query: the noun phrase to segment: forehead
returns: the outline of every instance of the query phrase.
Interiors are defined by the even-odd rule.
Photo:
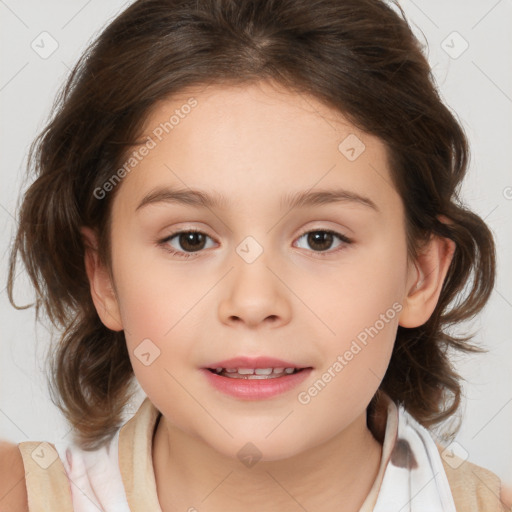
[[[263,197],[269,201],[273,198],[282,205],[283,193],[342,186],[362,195],[375,197],[382,205],[397,208],[400,199],[391,183],[387,160],[387,151],[383,142],[353,126],[341,113],[309,95],[297,93],[267,82],[258,82],[248,85],[217,85],[189,88],[170,98],[158,102],[151,110],[145,121],[140,139],[146,143],[131,149],[136,152],[145,146],[149,147],[125,176],[119,194],[134,209],[143,195],[155,187],[172,186],[199,188],[230,198],[233,207],[240,207],[254,201],[261,205]]]

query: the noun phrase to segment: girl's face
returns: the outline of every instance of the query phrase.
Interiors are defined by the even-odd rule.
[[[175,428],[234,458],[241,448],[258,451],[263,460],[275,460],[295,455],[352,429],[366,429],[366,407],[379,386],[389,362],[398,325],[411,323],[404,300],[419,276],[415,267],[407,264],[403,203],[392,185],[383,142],[359,130],[313,98],[261,83],[243,87],[213,86],[160,103],[145,123],[144,141],[127,162],[112,209],[112,254],[115,297],[107,298],[105,281],[97,280],[96,291],[105,300],[97,310],[105,324],[115,330],[123,329],[135,374],[145,393],[163,414],[169,428]],[[215,376],[207,369],[233,357],[274,357],[303,370],[300,375],[264,380]],[[252,387],[236,396],[236,385],[247,384]],[[198,231],[195,235],[177,234]]]

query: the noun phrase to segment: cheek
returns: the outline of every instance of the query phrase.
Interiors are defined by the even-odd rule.
[[[119,296],[120,313],[128,334],[130,334],[133,342],[140,338],[148,337],[157,340],[170,336],[173,330],[179,328],[178,323],[190,312],[201,297],[215,282],[210,273],[210,282],[198,279],[190,265],[185,262],[179,264],[175,261],[170,262],[162,248],[150,247],[141,243],[123,243],[122,237],[118,236],[117,244],[113,250],[113,257],[117,256],[114,272]]]
[[[155,257],[157,250],[140,247],[135,243],[129,243],[129,236],[123,237],[119,231],[117,238],[113,240],[114,275],[120,312],[123,324],[128,351],[136,378],[147,394],[165,392],[170,377],[167,371],[172,371],[172,361],[181,362],[190,360],[186,343],[179,343],[179,332],[187,322],[187,316],[200,294],[193,286],[185,286],[185,281],[193,284],[179,273],[170,276],[163,257]]]
[[[298,390],[297,399],[312,428],[317,429],[328,437],[347,425],[356,417],[364,412],[371,399],[379,387],[388,367],[394,345],[401,305],[390,278],[388,287],[378,287],[373,279],[360,278],[350,282],[348,278],[345,284],[373,284],[365,289],[355,286],[352,294],[343,295],[338,292],[336,304],[325,302],[322,317],[335,334],[326,332],[319,343],[322,359],[322,367],[318,368],[314,379],[305,387]],[[325,421],[326,410],[329,415],[329,421]]]
[[[325,335],[321,339],[325,367],[322,369],[336,375],[331,381],[338,381],[338,385],[330,386],[332,394],[341,393],[346,397],[346,392],[358,400],[371,397],[380,384],[389,363],[396,335],[403,299],[400,291],[404,285],[404,266],[406,262],[406,253],[401,248],[382,244],[377,250],[359,251],[352,262],[332,273],[331,279],[323,281],[323,285],[318,287],[316,293],[311,294],[311,309],[318,312],[324,326]],[[326,375],[324,380],[329,380],[330,376]]]
[[[294,289],[311,311],[316,313],[318,326],[323,323],[326,340],[338,349],[342,348],[348,338],[354,338],[360,333],[376,324],[379,331],[389,331],[390,324],[397,324],[403,298],[401,291],[404,287],[404,282],[406,259],[405,248],[401,248],[399,243],[396,248],[382,240],[366,247],[361,247],[344,257],[338,265],[322,269],[322,272],[300,272],[295,278]],[[384,325],[380,320],[384,314]]]
[[[201,309],[193,307],[206,290],[191,287],[183,286],[179,278],[174,278],[172,284],[167,284],[162,278],[158,279],[151,275],[144,276],[140,274],[124,282],[120,295],[121,315],[125,329],[125,335],[128,348],[136,374],[139,366],[141,375],[145,372],[136,359],[141,357],[141,352],[148,353],[160,367],[174,370],[177,366],[183,367],[185,362],[192,364],[193,345],[189,343],[189,338],[194,335],[191,330],[191,322],[201,325],[194,319]],[[149,374],[153,379],[154,369]]]

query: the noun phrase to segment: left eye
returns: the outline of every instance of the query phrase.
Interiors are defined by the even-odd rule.
[[[317,253],[322,253],[319,255],[324,256],[327,249],[331,248],[334,239],[337,238],[346,244],[350,244],[351,240],[345,236],[341,234],[334,231],[328,230],[312,230],[314,231],[309,231],[300,236],[299,239],[300,240],[305,237],[307,244],[316,249],[312,249]],[[327,254],[334,252],[338,251],[330,251]],[[342,243],[338,244],[342,246]]]
[[[167,252],[177,256],[187,258],[207,247],[206,246],[207,239],[213,240],[209,236],[202,232],[197,230],[190,230],[186,231],[181,231],[174,233],[159,241],[158,245],[162,246]],[[319,230],[306,231],[297,240],[305,239],[307,244],[311,246],[314,252],[322,256],[336,252],[341,249],[328,251],[336,238],[340,241],[339,245],[346,245],[353,242],[344,235],[331,230]],[[171,244],[174,240],[180,247],[176,248]]]

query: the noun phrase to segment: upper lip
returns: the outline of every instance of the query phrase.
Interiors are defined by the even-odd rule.
[[[251,357],[242,356],[216,362],[204,367],[209,369],[222,368],[250,368],[254,369],[259,368],[307,368],[307,366],[298,365],[295,363],[271,357],[262,356],[256,357]]]

